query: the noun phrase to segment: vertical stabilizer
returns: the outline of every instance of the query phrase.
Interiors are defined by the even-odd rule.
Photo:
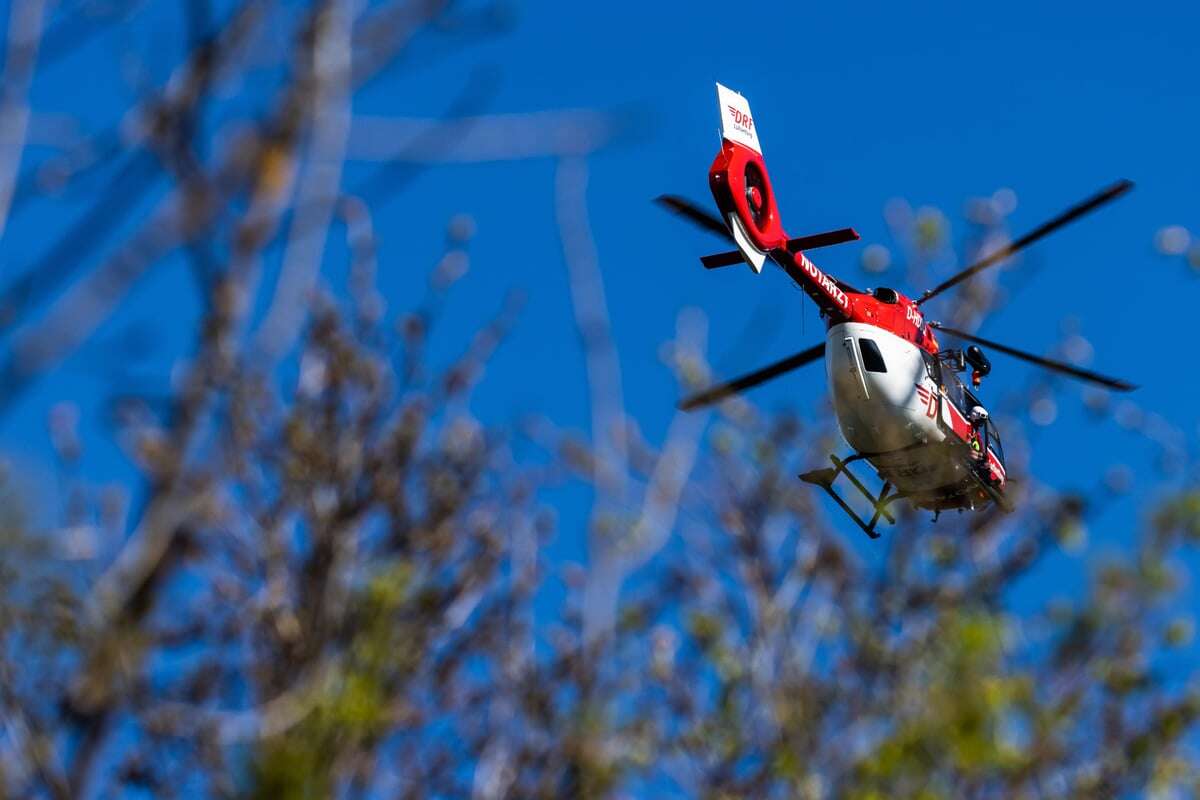
[[[757,132],[748,102],[743,96],[717,82],[717,90],[722,119],[722,135],[725,139],[745,146],[762,156],[762,151]]]

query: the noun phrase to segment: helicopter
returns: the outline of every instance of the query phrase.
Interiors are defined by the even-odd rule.
[[[721,145],[709,171],[709,183],[720,217],[679,195],[661,195],[656,201],[673,213],[731,242],[737,249],[700,258],[707,270],[744,263],[760,274],[767,259],[779,266],[814,302],[826,324],[825,341],[742,376],[712,386],[679,402],[680,409],[690,410],[710,405],[823,358],[826,366],[827,384],[841,435],[854,452],[845,458],[830,454],[832,466],[809,471],[798,477],[824,490],[869,537],[878,538],[880,520],[896,523],[891,505],[900,499],[937,515],[947,510],[1013,509],[1000,434],[977,395],[981,381],[993,368],[982,347],[1116,392],[1136,389],[1128,382],[1020,350],[926,318],[921,305],[1133,189],[1133,182],[1120,180],[972,264],[913,299],[887,286],[863,291],[820,270],[805,252],[860,239],[852,227],[793,238],[784,230],[749,103],[742,95],[717,83],[717,96],[721,117]],[[834,486],[843,475],[870,505],[870,517],[858,514]],[[882,483],[874,492],[849,468],[856,462],[867,462]],[[941,334],[966,343],[965,347],[943,348],[939,342]],[[959,377],[970,369],[970,387]]]

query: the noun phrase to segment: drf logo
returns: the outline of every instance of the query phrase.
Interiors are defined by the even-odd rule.
[[[937,395],[926,387],[920,384],[916,384],[917,394],[920,401],[924,408],[925,416],[933,420],[936,417],[937,409]]]
[[[732,119],[735,124],[750,131],[753,127],[753,121],[751,116],[743,112],[730,104],[728,108]]]

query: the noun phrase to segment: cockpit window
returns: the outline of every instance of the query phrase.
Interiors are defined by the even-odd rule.
[[[859,338],[859,345],[864,368],[868,371],[879,373],[887,373],[886,365],[877,344],[873,340],[866,338]]]
[[[949,400],[964,416],[968,416],[972,406],[968,405],[967,392],[961,381],[955,373],[949,369],[943,370],[944,384],[946,395]]]
[[[990,448],[996,453],[998,459],[1003,463],[1004,459],[1003,449],[998,432],[990,420],[986,423],[987,427],[988,443]]]
[[[923,349],[918,351],[921,353],[926,369],[926,374],[935,381],[935,383],[942,384],[940,364],[934,355]]]

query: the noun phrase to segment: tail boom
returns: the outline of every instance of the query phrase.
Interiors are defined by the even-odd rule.
[[[847,321],[852,319],[851,302],[848,294],[839,287],[836,281],[824,273],[810,260],[802,252],[790,253],[785,250],[775,252],[775,259],[785,271],[833,322]]]

